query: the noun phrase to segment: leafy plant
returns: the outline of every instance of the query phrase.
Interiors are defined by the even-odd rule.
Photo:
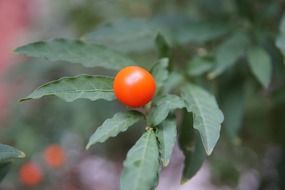
[[[186,15],[161,15],[148,19],[134,19],[128,18],[120,19],[98,25],[96,30],[82,37],[82,40],[59,39],[32,43],[21,47],[16,50],[19,54],[48,60],[53,62],[61,61],[73,64],[79,64],[87,68],[103,68],[117,73],[127,66],[143,66],[151,73],[155,80],[156,90],[153,100],[143,107],[137,108],[129,108],[125,111],[119,112],[112,117],[105,120],[91,136],[86,146],[87,149],[98,143],[102,143],[126,131],[137,123],[143,123],[145,131],[127,154],[121,178],[121,190],[152,190],[157,186],[159,174],[162,167],[166,167],[169,163],[172,150],[177,140],[185,156],[184,168],[181,183],[185,182],[192,178],[203,164],[207,155],[211,155],[220,137],[222,122],[224,127],[225,136],[229,139],[228,147],[239,145],[242,138],[246,143],[256,140],[254,134],[259,131],[258,138],[267,132],[256,128],[253,132],[248,126],[259,126],[265,123],[267,111],[272,109],[278,114],[284,104],[284,72],[284,68],[282,64],[284,57],[284,16],[278,31],[274,28],[258,22],[254,9],[256,2],[232,1],[235,13],[240,22],[235,22],[236,17],[229,17],[229,12],[234,10],[224,8],[225,6],[217,7],[206,1],[195,1],[197,10],[203,9],[205,13],[196,20]],[[79,99],[114,101],[115,97],[113,87],[113,75],[99,75],[82,74],[74,76],[64,77],[47,83],[39,87],[21,101],[37,99],[47,96],[56,96],[68,102],[72,102]],[[155,62],[141,63],[136,54],[154,51],[157,58]],[[234,167],[218,167],[222,176],[235,169]],[[240,133],[242,127],[252,138],[244,138]],[[265,2],[258,4],[263,10],[269,11]],[[273,19],[279,15],[272,14],[267,21]],[[230,154],[237,155],[233,150],[225,150]],[[231,185],[236,180],[229,179]],[[276,114],[277,122],[281,117]],[[261,122],[255,118],[264,118]],[[237,179],[237,170],[233,175]],[[270,100],[271,105],[265,99]]]

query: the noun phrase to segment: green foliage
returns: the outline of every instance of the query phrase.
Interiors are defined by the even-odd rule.
[[[164,167],[166,167],[169,163],[171,155],[174,145],[175,145],[177,136],[176,121],[174,120],[168,119],[170,120],[165,120],[165,121],[161,123],[157,129],[157,135],[156,133],[159,143],[159,148],[161,156],[160,157],[162,158],[160,158],[162,162]]]
[[[137,112],[133,111],[128,111],[130,112],[119,113],[115,114],[112,118],[105,120],[105,121],[95,132],[90,138],[88,143],[86,147],[87,149],[92,145],[96,143],[101,142],[101,143],[107,140],[108,138],[117,136],[120,132],[124,132],[125,131],[136,123],[141,119],[143,118],[143,115]]]
[[[183,102],[179,96],[173,95],[166,95],[161,97],[160,97],[153,103],[157,106],[151,110],[150,119],[149,117],[150,123],[154,126],[156,126],[166,119],[170,111],[171,112],[173,110],[180,108],[180,109],[184,107],[185,106]]]
[[[20,158],[24,158],[25,156],[26,155],[22,152],[8,145],[0,144],[0,163],[7,162],[9,162],[15,159]]]
[[[208,155],[210,155],[217,142],[219,138],[220,134],[221,123],[223,122],[224,118],[223,114],[219,108],[216,101],[214,97],[206,91],[198,86],[192,84],[188,84],[183,87],[182,92],[182,97],[184,100],[188,112],[193,112],[194,119],[194,123],[193,127],[199,131],[202,139],[203,144]]]
[[[45,96],[51,96],[51,95],[59,97],[68,102],[71,102],[75,100],[83,98],[84,99],[88,99],[93,101],[95,100],[102,99],[110,101],[115,99],[112,86],[113,82],[113,79],[109,77],[103,76],[80,75],[73,77],[65,77],[48,83],[41,86],[35,90],[28,96],[25,98],[21,99],[21,101],[25,101],[33,99],[38,99]]]
[[[23,158],[25,157],[25,154],[22,152],[8,145],[0,144],[0,182],[1,182],[8,172],[10,168],[11,164],[12,161],[16,159]]]
[[[158,182],[158,174],[160,169],[159,158],[159,154],[158,145],[154,131],[152,129],[148,129],[143,135],[137,142],[129,151],[126,159],[124,162],[124,167],[121,178],[121,189],[126,190],[151,190],[155,188]]]
[[[153,190],[157,186],[160,169],[168,165],[177,138],[185,157],[183,173],[181,181],[183,183],[191,179],[201,167],[203,163],[213,151],[221,135],[225,135],[229,138],[221,138],[217,155],[223,157],[222,161],[214,161],[213,171],[216,176],[215,180],[229,179],[231,185],[236,185],[239,178],[239,172],[233,161],[225,162],[230,166],[224,166],[224,161],[230,158],[231,150],[237,147],[241,142],[257,155],[262,154],[263,147],[260,142],[284,142],[282,135],[284,121],[282,117],[284,98],[285,17],[279,19],[281,12],[277,3],[272,1],[220,0],[216,2],[205,0],[188,3],[187,1],[162,3],[159,9],[148,10],[147,18],[127,17],[114,19],[110,21],[105,20],[82,38],[83,41],[60,39],[44,42],[37,42],[21,47],[16,50],[20,54],[38,58],[44,58],[50,61],[77,63],[81,64],[85,67],[101,67],[112,70],[119,70],[126,66],[133,65],[143,62],[155,78],[157,88],[153,101],[143,107],[136,109],[126,108],[103,122],[89,139],[87,148],[97,143],[103,143],[108,139],[128,130],[136,123],[146,131],[128,152],[121,177],[121,190]],[[101,99],[110,101],[115,99],[112,87],[113,80],[110,76],[95,75],[80,75],[73,77],[65,77],[48,83],[38,88],[22,101],[53,95],[61,98],[68,102],[80,99],[86,99],[96,101]],[[85,113],[74,114],[83,118],[73,121],[82,121],[79,125],[85,125]],[[173,14],[165,15],[168,10],[168,5],[174,5]],[[82,70],[82,72],[101,72],[101,70]],[[157,59],[154,65],[150,57]],[[105,102],[101,104],[93,104],[103,106],[109,103]],[[275,20],[280,20],[279,32],[277,29],[279,24]],[[256,77],[257,81],[252,80],[252,74]],[[258,82],[265,88],[259,88]],[[58,76],[63,74],[60,69]],[[276,128],[271,126],[271,120]],[[77,105],[73,109],[78,110]]]
[[[104,47],[100,45],[91,44],[76,40],[58,39],[45,42],[37,42],[20,47],[16,49],[16,52],[20,54],[34,57],[43,58],[47,59],[51,61],[66,61],[72,63],[79,63],[86,67],[101,67],[110,69],[114,69],[118,70],[126,66],[132,65],[136,64],[132,60],[118,53]]]
[[[270,57],[266,51],[264,49],[256,47],[257,48],[252,48],[248,53],[248,59],[250,67],[253,73],[261,84],[266,88],[269,84],[271,79],[272,69]]]

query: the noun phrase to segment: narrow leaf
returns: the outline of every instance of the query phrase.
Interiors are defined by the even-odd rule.
[[[177,132],[176,125],[176,121],[174,120],[166,120],[160,124],[157,130],[157,135],[159,142],[159,149],[161,154],[160,157],[162,158],[160,158],[162,162],[164,167],[166,167],[169,163],[173,149],[174,146],[176,142]]]
[[[221,98],[222,100],[222,109],[224,113],[225,117],[224,123],[225,131],[231,141],[235,143],[238,142],[238,133],[242,125],[242,121],[245,110],[245,95],[243,87],[243,85],[236,85],[232,88],[228,88],[226,94]]]
[[[51,61],[65,61],[73,63],[79,63],[86,67],[103,67],[109,69],[113,69],[118,70],[126,66],[132,65],[136,64],[127,57],[123,55],[106,48],[100,45],[90,44],[77,40],[59,39],[54,39],[56,40],[36,42],[17,48],[16,52],[24,55],[29,56],[41,58],[45,58]]]
[[[94,101],[100,99],[102,99],[110,101],[115,99],[112,86],[113,82],[112,78],[105,76],[81,75],[73,77],[64,77],[60,79],[50,82],[41,86],[32,92],[28,97],[21,99],[21,101],[24,101],[32,99],[38,99],[45,96],[49,96],[53,95],[63,99],[64,101],[70,102],[79,99],[88,99]]]
[[[248,53],[248,59],[251,70],[257,79],[265,88],[269,85],[272,73],[272,68],[270,56],[268,54],[264,49],[257,47],[256,48],[252,48]]]
[[[204,162],[206,158],[206,153],[203,147],[203,145],[198,133],[195,133],[194,138],[191,140],[193,141],[191,145],[185,155],[184,166],[183,171],[183,175],[181,181],[182,184],[186,182],[194,176],[199,170]]]
[[[154,190],[157,185],[158,181],[158,174],[160,169],[159,158],[159,151],[157,142],[155,134],[152,130],[147,130],[143,135],[137,142],[129,151],[126,159],[124,162],[124,168],[121,177],[120,182],[121,190]]]
[[[154,104],[157,105],[151,111],[149,115],[150,115],[149,117],[150,123],[154,126],[156,126],[166,119],[169,113],[170,112],[176,109],[180,109],[184,107],[185,107],[185,105],[182,99],[179,97],[175,95],[165,95],[159,98],[160,99],[155,100]]]
[[[161,58],[162,57],[169,57],[170,55],[170,48],[168,43],[163,35],[159,33],[156,37],[155,40],[156,46],[159,52]]]
[[[217,47],[216,55],[216,59],[217,65],[209,75],[208,77],[211,79],[216,77],[235,64],[238,59],[242,56],[249,44],[249,39],[247,35],[243,33],[236,33],[229,38],[224,41],[221,45]]]
[[[124,132],[125,131],[136,123],[141,119],[144,117],[141,113],[133,111],[128,111],[130,112],[120,112],[116,114],[111,118],[104,121],[102,125],[98,127],[94,134],[90,137],[89,141],[85,149],[89,149],[91,145],[93,145],[99,142],[101,143],[105,142],[109,138],[117,136],[120,132]]]
[[[194,122],[194,128],[198,130],[200,133],[204,147],[208,155],[210,155],[217,142],[219,138],[220,134],[221,123],[223,122],[224,118],[223,114],[219,108],[216,101],[215,97],[200,87],[192,84],[188,84],[190,85],[185,85],[182,89],[182,98],[184,99],[186,107],[188,112],[193,112]]]
[[[151,71],[153,76],[154,76],[156,83],[157,89],[159,89],[163,86],[165,81],[167,80],[168,76],[168,72],[167,68],[168,70],[169,59],[167,58],[163,58],[161,59],[156,63],[152,69],[152,71]]]
[[[206,153],[205,151],[199,134],[198,131],[193,128],[193,114],[186,111],[184,111],[182,120],[179,133],[179,144],[183,153],[185,157],[184,163],[183,174],[181,180],[182,184],[186,182],[192,178],[198,171],[201,167],[203,163],[206,158]]]
[[[25,156],[26,155],[22,152],[8,145],[0,144],[0,163],[12,161],[13,159],[24,158]]]

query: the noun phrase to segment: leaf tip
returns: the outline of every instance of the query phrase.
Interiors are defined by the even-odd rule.
[[[18,158],[25,158],[26,156],[26,154],[24,152],[20,151],[19,152]]]

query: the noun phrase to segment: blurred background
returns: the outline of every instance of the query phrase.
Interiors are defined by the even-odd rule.
[[[89,137],[101,123],[119,110],[127,109],[115,102],[79,100],[72,103],[67,103],[54,97],[49,97],[25,103],[18,103],[19,99],[26,96],[36,87],[46,82],[65,76],[70,76],[82,73],[114,75],[114,72],[101,69],[85,69],[77,65],[70,65],[63,62],[52,63],[43,60],[20,57],[13,52],[15,48],[30,42],[59,38],[81,39],[101,43],[114,49],[130,55],[141,65],[153,64],[159,55],[153,44],[153,34],[142,25],[136,25],[146,20],[166,28],[171,37],[173,64],[183,70],[198,82],[212,89],[215,93],[226,117],[219,142],[212,155],[208,157],[195,177],[181,186],[180,181],[183,168],[184,156],[177,143],[170,165],[161,173],[158,190],[213,190],[217,189],[224,190],[236,189],[243,190],[272,190],[285,189],[285,70],[282,52],[275,46],[275,40],[285,30],[279,27],[285,8],[285,2],[281,0],[163,0],[59,0],[55,1],[41,0],[0,0],[0,142],[14,146],[26,153],[27,158],[15,162],[9,173],[0,185],[1,190],[49,189],[60,190],[119,190],[119,176],[126,153],[139,137],[144,127],[135,127],[103,144],[96,145],[88,152],[84,148]],[[256,81],[242,57],[238,61],[238,65],[232,67],[216,78],[211,80],[206,76],[205,67],[195,72],[187,72],[193,64],[193,57],[205,55],[212,58],[217,47],[235,32],[246,33],[249,43],[261,45],[269,52],[272,63],[272,75],[270,85],[265,89]],[[31,162],[36,165],[37,175],[32,177],[30,184],[25,182],[24,166]]]

